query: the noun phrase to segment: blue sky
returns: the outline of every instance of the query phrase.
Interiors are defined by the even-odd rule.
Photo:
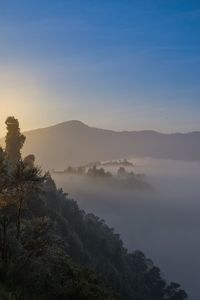
[[[168,132],[200,130],[200,1],[184,0],[129,0],[70,0],[12,0],[0,1],[0,102],[1,106],[0,119],[4,119],[9,114],[15,115],[19,118],[23,129],[42,127],[70,119],[79,119],[93,126],[122,130],[129,130],[152,129],[164,132]]]

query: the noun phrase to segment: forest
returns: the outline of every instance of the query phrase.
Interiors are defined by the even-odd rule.
[[[147,258],[142,251],[129,252],[125,247],[119,235],[102,220],[93,214],[88,214],[79,207],[76,201],[70,198],[62,189],[58,189],[49,172],[45,172],[35,164],[35,157],[33,153],[23,158],[21,152],[26,139],[20,130],[18,119],[9,116],[5,122],[7,129],[5,148],[0,148],[0,299],[6,300],[81,300],[184,300],[188,298],[187,294],[178,283],[168,281],[151,259]],[[94,173],[97,169],[91,169]]]
[[[131,172],[127,171],[125,167],[122,166],[118,167],[116,174],[114,174],[110,171],[100,166],[105,164],[100,164],[90,163],[89,165],[76,167],[69,166],[62,171],[58,171],[52,170],[52,173],[57,175],[80,176],[89,179],[92,183],[95,179],[95,184],[102,183],[105,185],[113,186],[115,189],[120,188],[130,189],[137,190],[148,190],[152,189],[151,185],[145,181],[145,174],[135,174],[132,170]],[[116,167],[116,163],[114,163],[115,167]],[[120,165],[118,162],[117,166]],[[106,165],[107,167],[107,162]],[[110,167],[110,163],[109,164]]]

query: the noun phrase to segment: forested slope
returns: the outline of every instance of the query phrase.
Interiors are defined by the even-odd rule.
[[[107,300],[121,299],[126,300],[182,300],[187,299],[187,295],[177,283],[169,283],[162,277],[159,269],[140,251],[129,253],[123,245],[119,235],[93,214],[87,214],[79,208],[76,202],[68,197],[62,190],[58,190],[49,173],[44,174],[35,164],[35,158],[33,154],[22,159],[21,150],[25,141],[25,137],[20,132],[18,120],[10,116],[6,122],[7,128],[6,145],[5,150],[0,149],[0,281],[0,299],[45,300],[60,300],[64,299],[77,300]]]

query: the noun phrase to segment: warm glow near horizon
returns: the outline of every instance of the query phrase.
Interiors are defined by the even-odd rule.
[[[9,115],[14,116],[20,120],[20,124],[23,129],[30,128],[36,125],[35,118],[37,110],[38,104],[36,100],[38,96],[39,92],[38,87],[32,83],[28,81],[25,75],[22,78],[22,75],[16,73],[5,74],[7,75],[1,73],[0,78],[1,79],[0,84],[0,103],[1,107],[0,114],[0,118],[1,122],[0,127],[0,137],[5,133],[5,127],[4,122]]]

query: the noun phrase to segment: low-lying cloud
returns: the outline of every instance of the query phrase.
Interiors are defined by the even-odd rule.
[[[121,234],[123,240],[130,251],[140,249],[158,265],[164,273],[165,277],[181,283],[193,300],[198,300],[200,292],[199,284],[200,264],[199,258],[200,248],[200,240],[199,236],[200,220],[199,216],[200,212],[200,163],[150,159],[133,160],[135,166],[134,171],[141,173],[146,173],[146,180],[153,185],[154,191],[142,192],[111,187],[102,183],[95,184],[95,182],[83,177],[77,176],[54,175],[55,182],[73,197],[86,212],[92,212],[102,218],[112,227]]]

